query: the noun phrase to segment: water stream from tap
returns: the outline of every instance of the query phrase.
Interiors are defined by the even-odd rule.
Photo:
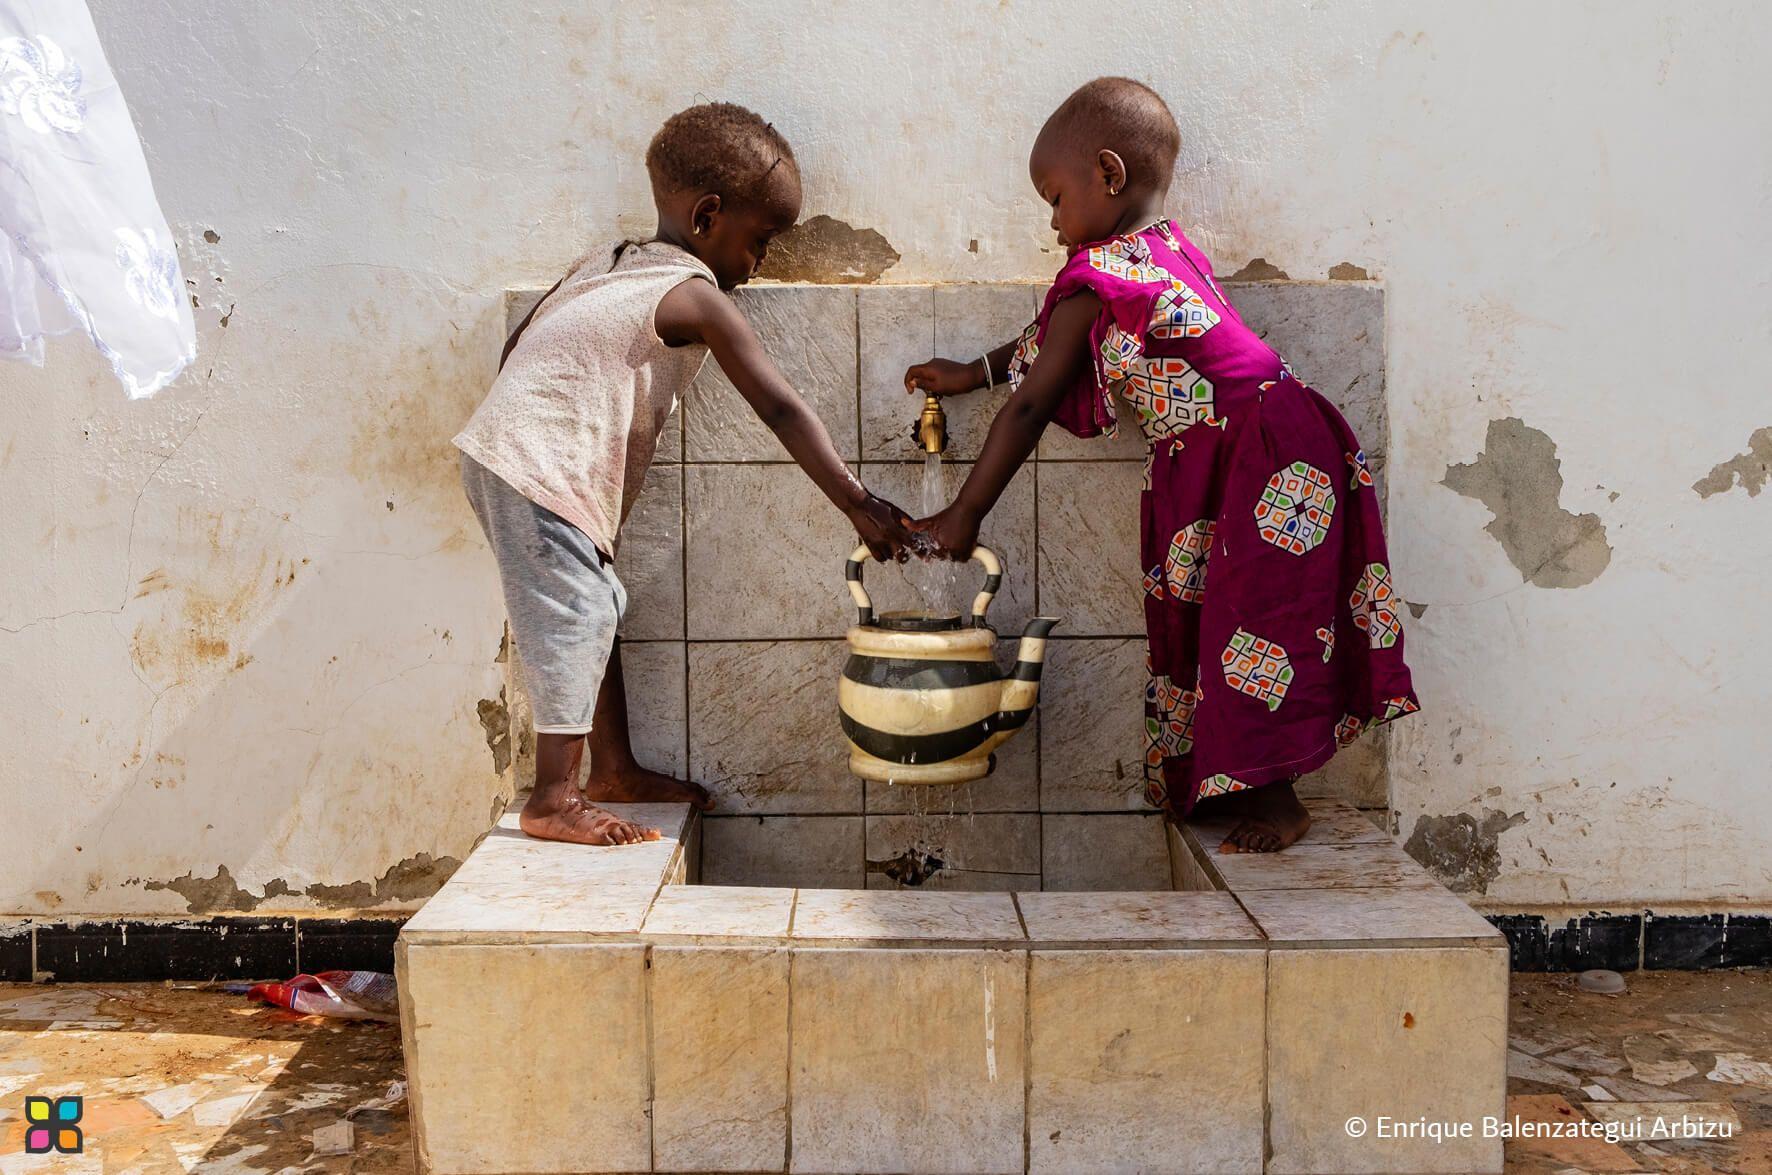
[[[957,566],[951,561],[939,558],[929,559],[914,555],[904,566],[905,578],[920,595],[924,611],[937,616],[957,615],[960,611]],[[950,502],[946,471],[941,453],[926,453],[924,463],[921,490],[921,516],[927,517],[943,509]]]

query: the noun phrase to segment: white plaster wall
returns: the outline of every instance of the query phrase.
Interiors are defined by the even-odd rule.
[[[1763,619],[1772,501],[1739,488],[1703,499],[1690,487],[1772,419],[1756,378],[1772,358],[1765,259],[1772,250],[1772,81],[1763,67],[1772,9],[1740,4],[1173,3],[1068,3],[724,3],[665,5],[299,2],[205,4],[93,0],[200,305],[202,355],[194,373],[149,403],[128,405],[75,343],[53,348],[49,370],[0,369],[0,701],[11,737],[1,768],[0,909],[21,912],[185,912],[189,897],[143,883],[228,876],[201,899],[228,908],[339,903],[358,881],[397,904],[478,831],[502,790],[475,707],[499,688],[497,594],[455,489],[445,440],[488,379],[504,287],[549,281],[587,239],[650,228],[641,150],[661,117],[699,97],[728,97],[767,112],[795,143],[808,180],[807,210],[881,232],[903,256],[886,281],[997,279],[1049,275],[1057,259],[1023,167],[1032,132],[1062,94],[1099,71],[1152,81],[1174,106],[1186,137],[1172,207],[1228,274],[1256,255],[1303,280],[1350,261],[1388,283],[1392,543],[1400,589],[1426,610],[1410,631],[1424,714],[1397,727],[1392,795],[1403,837],[1424,817],[1524,813],[1499,839],[1492,903],[1754,901],[1772,899],[1772,729],[1763,719],[1772,632]],[[1603,573],[1579,589],[1531,586],[1489,533],[1486,507],[1439,484],[1449,466],[1477,459],[1490,419],[1516,417],[1555,441],[1565,510],[1599,515],[1612,553]],[[1545,468],[1521,466],[1520,487],[1543,483]]]

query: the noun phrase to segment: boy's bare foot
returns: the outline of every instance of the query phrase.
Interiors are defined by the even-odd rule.
[[[688,802],[704,812],[713,806],[712,796],[701,785],[644,768],[635,763],[599,770],[593,753],[593,762],[585,782],[585,795],[594,800],[607,803],[624,802]]]
[[[573,789],[569,794],[546,796],[539,789],[531,795],[520,815],[519,825],[527,835],[539,839],[600,846],[630,844],[660,839],[661,832],[624,819],[587,801]]]
[[[1301,838],[1311,825],[1310,815],[1295,794],[1293,780],[1275,782],[1238,794],[1241,798],[1241,818],[1226,836],[1219,848],[1220,853],[1254,852],[1275,852],[1285,849]]]

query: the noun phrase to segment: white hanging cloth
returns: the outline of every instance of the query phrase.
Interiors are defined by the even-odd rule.
[[[0,0],[0,356],[43,364],[45,336],[82,329],[109,363],[130,398],[146,397],[165,386],[196,357],[194,323],[172,237],[161,212],[129,111],[104,56],[85,0]]]

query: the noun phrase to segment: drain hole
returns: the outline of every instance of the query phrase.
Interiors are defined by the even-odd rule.
[[[913,887],[921,885],[945,868],[945,861],[933,854],[910,849],[894,857],[881,861],[867,861],[867,872],[881,874],[900,885]]]

